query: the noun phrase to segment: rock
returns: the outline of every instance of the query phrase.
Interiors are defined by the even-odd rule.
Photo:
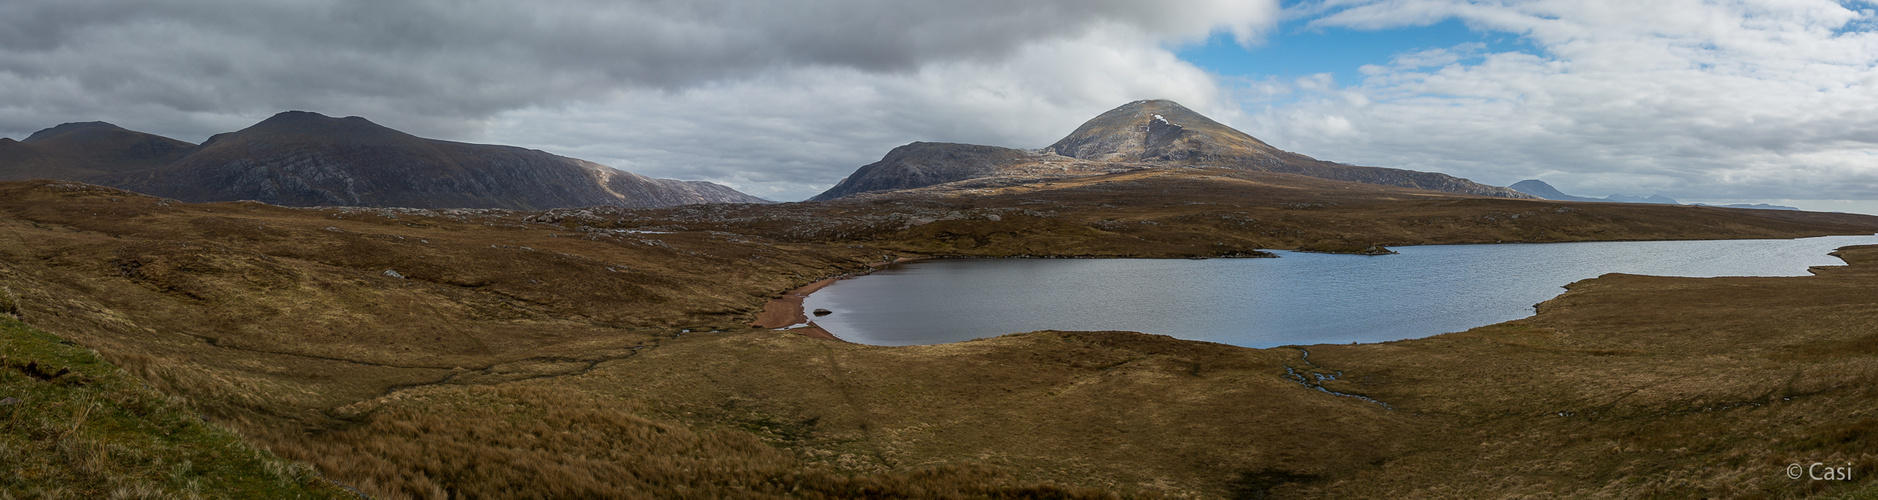
[[[386,276],[399,279],[404,279],[405,277],[401,274],[393,270],[388,269],[382,273]]]
[[[814,316],[825,316],[833,313],[831,311],[826,309],[818,308],[813,311]]]
[[[1396,252],[1379,245],[1370,245],[1361,251],[1356,253],[1363,255],[1383,255],[1398,254]]]

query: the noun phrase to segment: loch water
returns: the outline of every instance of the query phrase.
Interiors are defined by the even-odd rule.
[[[877,345],[939,344],[1034,330],[1127,330],[1250,347],[1386,341],[1432,336],[1531,316],[1534,305],[1564,292],[1563,285],[1609,273],[1694,277],[1737,276],[1806,276],[1808,267],[1844,265],[1828,252],[1849,245],[1878,244],[1878,237],[1868,235],[1776,240],[1726,240],[1417,246],[1395,248],[1399,255],[1366,256],[1279,252],[1280,258],[1224,259],[942,259],[912,262],[835,283],[807,297],[804,309],[829,309],[833,314],[812,318],[816,324],[846,341]]]

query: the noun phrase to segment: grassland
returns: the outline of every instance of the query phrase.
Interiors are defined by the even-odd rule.
[[[97,354],[7,316],[0,316],[0,470],[0,498],[347,498],[353,496],[318,475],[314,469],[256,449],[228,430],[202,420],[186,401],[148,388],[141,380],[105,363]]]
[[[1874,496],[1878,343],[1878,248],[1845,249],[1846,265],[1811,277],[1690,279],[1611,275],[1578,283],[1529,319],[1431,338],[1371,345],[1249,349],[1126,332],[1034,332],[950,345],[891,348],[845,344],[745,326],[768,300],[796,287],[894,257],[934,254],[1212,256],[1318,245],[1810,236],[1878,231],[1878,219],[1844,215],[1454,197],[1265,174],[1194,170],[1154,178],[1124,175],[1063,186],[774,207],[710,206],[660,210],[577,209],[545,212],[289,209],[252,203],[182,204],[94,186],[44,181],[0,183],[0,282],[23,321],[98,353],[179,411],[236,432],[266,471],[235,475],[305,485],[308,469],[379,498],[780,498],[1116,498],[1564,496],[1624,498]],[[1851,463],[1854,481],[1790,481],[1783,468],[1792,462]],[[144,432],[104,437],[103,445],[142,450]],[[47,414],[53,428],[85,422],[68,412]],[[100,487],[138,484],[128,475],[93,479]],[[199,479],[205,497],[240,490]],[[58,483],[28,479],[21,488],[54,488]],[[304,465],[269,461],[260,448]]]

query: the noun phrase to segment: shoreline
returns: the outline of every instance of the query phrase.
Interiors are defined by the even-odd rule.
[[[867,264],[869,270],[859,273],[845,274],[823,279],[784,293],[781,297],[766,302],[763,309],[749,326],[767,329],[795,332],[811,338],[843,342],[847,342],[815,324],[808,316],[804,308],[804,302],[807,296],[839,280],[869,273],[881,267],[926,259],[928,257],[900,257],[890,261],[871,263]],[[796,325],[807,325],[794,328],[789,328]]]

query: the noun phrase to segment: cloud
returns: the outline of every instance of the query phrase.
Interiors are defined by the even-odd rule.
[[[910,72],[870,72],[859,69],[807,67],[769,73],[760,78],[720,81],[676,91],[645,89],[622,92],[602,102],[556,109],[532,108],[499,114],[488,135],[499,142],[524,143],[654,176],[694,178],[724,183],[750,193],[779,200],[798,200],[817,194],[860,166],[877,160],[891,148],[914,141],[959,142],[1034,149],[1049,145],[1088,118],[1133,99],[1167,97],[1219,116],[1237,115],[1211,76],[1158,47],[1147,33],[1112,29],[1091,32],[1077,38],[1035,43],[1001,59],[936,62]]]
[[[1658,192],[1682,199],[1878,199],[1878,39],[1872,6],[1820,0],[1636,1],[1600,0],[1323,0],[1280,10],[1276,1],[1041,0],[1032,2],[572,0],[522,3],[469,0],[194,0],[55,2],[0,2],[0,134],[17,138],[60,122],[100,120],[191,141],[244,127],[286,108],[359,116],[422,136],[533,147],[661,177],[716,180],[774,200],[802,199],[901,144],[922,139],[1040,148],[1107,108],[1140,98],[1171,98],[1285,148],[1335,161],[1446,172],[1498,185],[1538,176],[1579,195]],[[1519,36],[1529,52],[1497,52],[1482,43],[1422,50],[1359,68],[1359,82],[1330,77],[1224,79],[1176,58],[1170,49],[1224,32],[1252,48],[1282,17],[1312,28],[1381,30],[1459,20],[1478,31]]]
[[[1661,192],[1680,199],[1878,199],[1878,65],[1878,36],[1871,32],[1875,13],[1832,1],[1784,0],[1631,2],[1610,0],[1481,2],[1419,0],[1327,1],[1299,8],[1311,27],[1373,29],[1425,25],[1456,17],[1477,30],[1518,34],[1540,49],[1539,53],[1491,52],[1478,43],[1399,55],[1390,63],[1363,67],[1363,81],[1329,86],[1316,81],[1263,81],[1240,85],[1239,99],[1255,112],[1242,123],[1248,131],[1303,152],[1338,161],[1441,171],[1501,185],[1525,178],[1541,177],[1570,192],[1593,195]],[[1326,134],[1320,124],[1340,119],[1354,125],[1348,133]]]
[[[850,0],[771,1],[765,0],[561,0],[557,1],[419,0],[387,2],[364,0],[135,0],[64,2],[30,0],[0,4],[0,85],[10,98],[0,108],[0,130],[13,135],[50,125],[46,119],[103,119],[200,136],[290,108],[367,116],[432,136],[473,137],[498,113],[535,108],[549,109],[649,90],[681,92],[726,81],[749,80],[819,68],[873,75],[917,75],[935,64],[1000,63],[1034,47],[1112,30],[1139,34],[1146,44],[1202,38],[1221,30],[1249,42],[1277,16],[1275,1],[1191,0],[1151,3],[1126,0],[1009,2],[980,0],[946,2]],[[180,115],[197,116],[192,124],[166,126]]]

